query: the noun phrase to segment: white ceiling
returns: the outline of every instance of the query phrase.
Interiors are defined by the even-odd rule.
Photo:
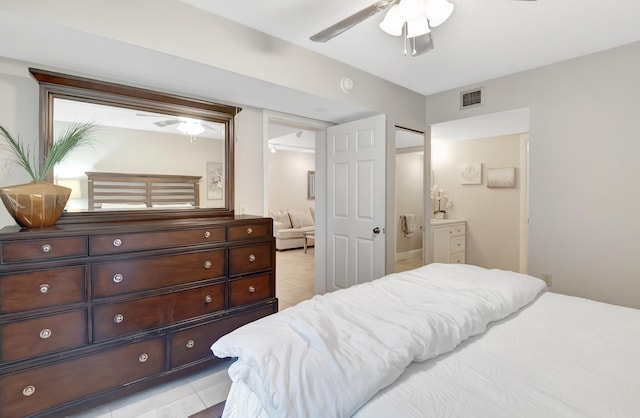
[[[57,98],[54,104],[54,120],[72,123],[85,122],[89,121],[101,126],[115,127],[135,130],[156,132],[175,135],[186,135],[177,130],[178,124],[183,121],[197,121],[206,129],[201,133],[195,136],[199,138],[224,139],[224,124],[150,112],[145,112],[119,107],[62,99]]]
[[[324,44],[309,42],[309,36],[373,2],[373,0],[175,0],[193,4],[227,18],[342,61],[390,81],[424,94],[428,94],[461,86],[640,40],[640,24],[635,23],[640,14],[640,0],[617,0],[607,3],[594,0],[452,0],[456,7],[450,19],[432,31],[436,49],[420,57],[404,57],[400,40],[385,34],[378,27],[382,14],[373,17]],[[193,62],[6,12],[0,10],[0,56],[26,61],[47,68],[73,72],[80,75],[95,75],[99,78],[201,98],[214,98],[223,103],[253,106],[331,122],[340,122],[366,116],[369,111],[343,102],[336,102]],[[432,137],[463,139],[528,131],[528,115],[504,113],[483,118],[477,118],[432,126]],[[510,127],[511,132],[489,132],[488,127],[510,126],[514,118],[522,123]],[[185,76],[174,77],[177,72]]]
[[[547,0],[527,1],[505,0],[449,0],[456,5],[452,17],[432,32],[435,49],[419,57],[403,57],[402,40],[386,34],[377,27],[385,12],[379,13],[344,33],[324,43],[310,42],[309,36],[374,3],[374,0],[232,0],[180,0],[220,16],[338,60],[425,95],[458,87],[576,57],[640,40],[640,0]]]

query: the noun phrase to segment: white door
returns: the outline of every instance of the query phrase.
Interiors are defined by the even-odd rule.
[[[386,119],[384,114],[327,128],[327,269],[327,291],[332,291],[372,280],[385,274],[385,211]]]

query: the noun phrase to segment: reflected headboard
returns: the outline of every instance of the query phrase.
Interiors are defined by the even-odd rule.
[[[136,209],[148,207],[166,208],[179,207],[199,207],[199,183],[202,176],[142,174],[99,172],[86,172],[88,179],[88,211],[115,209]]]

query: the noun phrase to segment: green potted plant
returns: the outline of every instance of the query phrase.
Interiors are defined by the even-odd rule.
[[[92,143],[97,126],[92,123],[76,123],[71,125],[54,141],[47,154],[42,157],[42,165],[38,164],[36,157],[32,155],[30,147],[22,143],[18,137],[14,136],[0,124],[0,135],[4,140],[1,145],[10,155],[9,162],[22,167],[29,174],[33,181],[26,184],[4,187],[0,189],[0,198],[7,209],[19,225],[29,228],[43,227],[55,224],[63,212],[71,191],[69,188],[46,182],[46,178],[55,165],[61,162],[75,149]]]

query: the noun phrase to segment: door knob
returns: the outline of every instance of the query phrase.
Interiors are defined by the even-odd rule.
[[[374,229],[373,227],[373,232],[374,234],[378,234],[380,233],[380,229],[379,227],[375,227]]]

